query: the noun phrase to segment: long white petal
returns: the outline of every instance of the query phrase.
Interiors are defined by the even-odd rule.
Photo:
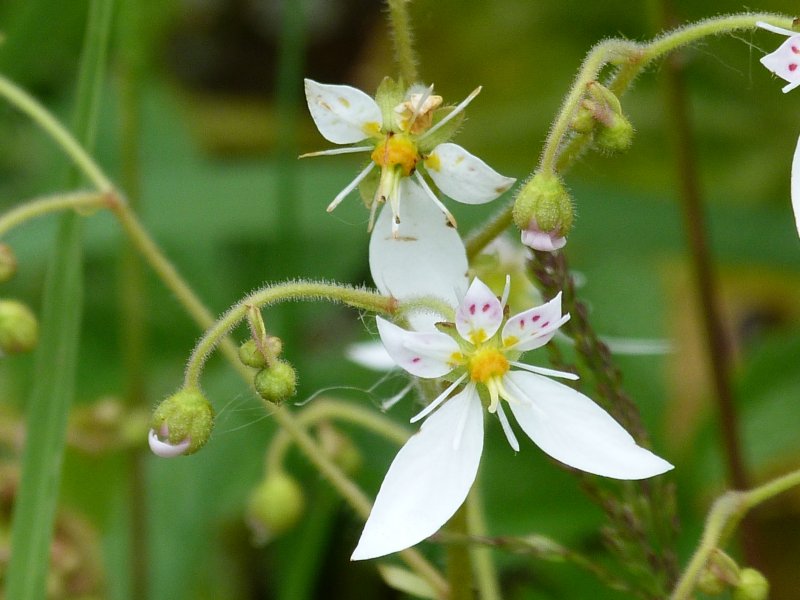
[[[351,559],[360,560],[378,557],[413,546],[439,530],[463,503],[475,479],[483,446],[483,410],[474,386],[469,386],[465,391],[450,399],[425,421],[419,432],[406,443],[395,458],[383,482],[361,537]]]
[[[772,25],[761,21],[756,22],[757,27],[779,34],[788,36],[789,37],[797,35],[797,32],[792,31]]]
[[[515,315],[508,319],[503,329],[502,336],[505,347],[521,351],[531,350],[543,346],[554,336],[556,331],[569,317],[561,314],[561,292],[553,298],[544,304]]]
[[[380,317],[376,317],[379,334],[387,352],[397,365],[413,375],[423,378],[438,378],[454,370],[453,355],[458,354],[460,349],[457,343],[449,336],[438,331],[415,332],[407,331]]]
[[[590,473],[618,479],[633,480],[651,477],[672,469],[672,465],[649,451],[637,445],[634,439],[605,411],[584,395],[564,385],[532,373],[517,371],[505,375],[504,382],[518,398],[509,405],[521,428],[542,450],[557,460],[570,466]]]
[[[800,235],[800,139],[798,139],[798,143],[793,157],[791,173],[791,201],[796,223],[796,227],[799,235]]]
[[[439,297],[455,309],[468,286],[466,251],[460,237],[416,183],[404,178],[402,188],[403,215],[399,238],[392,235],[392,212],[386,207],[381,211],[371,235],[369,250],[369,260],[371,273],[376,286],[382,293],[391,295],[401,301],[412,297],[429,296]],[[443,319],[438,315],[417,313],[409,316],[410,325],[417,330],[433,330],[433,324]]]
[[[467,291],[456,312],[456,327],[461,337],[474,343],[478,344],[492,337],[498,330],[503,318],[503,308],[501,302],[481,279],[475,278]]]
[[[469,204],[482,204],[495,199],[510,188],[516,179],[500,175],[479,158],[471,154],[460,146],[448,142],[437,145],[424,162],[430,176],[443,193],[457,201]]]
[[[339,144],[355,143],[370,137],[371,133],[379,131],[382,120],[382,113],[376,102],[364,92],[350,86],[323,84],[305,78],[305,92],[310,113],[321,134],[329,141]]]

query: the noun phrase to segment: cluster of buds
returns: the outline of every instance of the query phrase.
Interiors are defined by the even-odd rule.
[[[599,150],[610,153],[617,153],[627,150],[632,143],[634,131],[632,124],[624,114],[619,100],[615,94],[607,88],[595,81],[587,85],[587,95],[583,100],[573,119],[571,126],[576,133],[593,136],[593,144]]]
[[[697,581],[697,589],[703,593],[712,596],[718,596],[730,590],[733,600],[767,600],[769,593],[769,583],[762,573],[752,568],[740,568],[732,558],[719,549],[715,549],[711,554]]]
[[[290,363],[279,358],[283,347],[281,340],[277,337],[267,334],[262,315],[257,307],[250,306],[247,317],[252,337],[241,344],[239,350],[239,358],[242,364],[258,370],[254,377],[253,384],[259,395],[267,402],[273,405],[279,405],[296,394],[297,380],[296,370]]]

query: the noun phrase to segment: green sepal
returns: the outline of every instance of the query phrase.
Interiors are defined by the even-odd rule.
[[[381,176],[381,168],[373,168],[363,180],[359,183],[358,190],[364,204],[367,208],[371,207],[377,193]]]
[[[396,82],[390,77],[387,76],[381,81],[376,92],[375,100],[381,110],[383,122],[383,132],[395,131],[395,114],[394,109],[403,102],[405,94],[405,85],[400,79]]]
[[[448,141],[454,137],[463,124],[465,116],[463,111],[441,127],[429,135],[424,134],[416,140],[417,146],[419,150],[422,154],[427,154],[440,144]],[[456,107],[445,107],[438,109],[434,112],[431,128],[452,112]]]

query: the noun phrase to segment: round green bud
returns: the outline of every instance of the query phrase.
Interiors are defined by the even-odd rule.
[[[295,480],[284,472],[269,474],[251,493],[247,502],[246,519],[254,535],[256,542],[263,544],[273,538],[281,535],[296,525],[303,513],[305,504],[303,490]]]
[[[263,368],[266,364],[266,360],[253,339],[248,339],[240,345],[238,352],[239,359],[244,365],[258,369]]]
[[[591,133],[594,129],[596,124],[593,107],[593,103],[585,100],[577,110],[570,124],[570,126],[576,133],[583,134]]]
[[[214,411],[210,403],[198,389],[182,389],[167,398],[155,409],[150,424],[151,429],[149,439],[151,448],[155,454],[165,457],[194,454],[209,440],[213,426]]]
[[[9,245],[0,242],[0,284],[8,281],[17,273],[17,260],[13,251]]]
[[[296,391],[297,376],[294,367],[286,361],[279,360],[275,360],[271,365],[260,370],[256,375],[254,379],[254,386],[256,390],[263,399],[273,404],[279,405],[284,401],[294,395]]]
[[[572,227],[574,212],[572,200],[558,175],[538,172],[518,192],[513,209],[513,217],[516,224],[522,231],[522,239],[523,243],[537,250],[551,251],[562,247],[566,242],[565,237]]]
[[[0,300],[0,354],[13,354],[31,351],[36,347],[38,340],[38,322],[33,312],[25,305],[20,302],[12,300]]]
[[[760,572],[752,568],[742,568],[739,574],[739,583],[734,590],[732,596],[733,600],[767,600],[769,593],[769,582]]]
[[[597,148],[608,153],[618,153],[627,150],[631,145],[633,141],[634,129],[631,123],[624,115],[618,114],[612,114],[607,121],[607,123],[600,123],[594,139],[594,143]]]

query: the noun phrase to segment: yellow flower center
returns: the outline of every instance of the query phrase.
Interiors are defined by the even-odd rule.
[[[388,135],[377,145],[371,156],[372,160],[378,165],[382,167],[390,167],[397,166],[401,168],[404,175],[407,176],[411,175],[419,159],[419,155],[415,144],[406,135],[400,134]]]
[[[471,380],[476,382],[485,384],[491,380],[502,376],[509,371],[509,365],[508,361],[501,351],[495,348],[488,347],[479,349],[470,356],[468,368]]]

